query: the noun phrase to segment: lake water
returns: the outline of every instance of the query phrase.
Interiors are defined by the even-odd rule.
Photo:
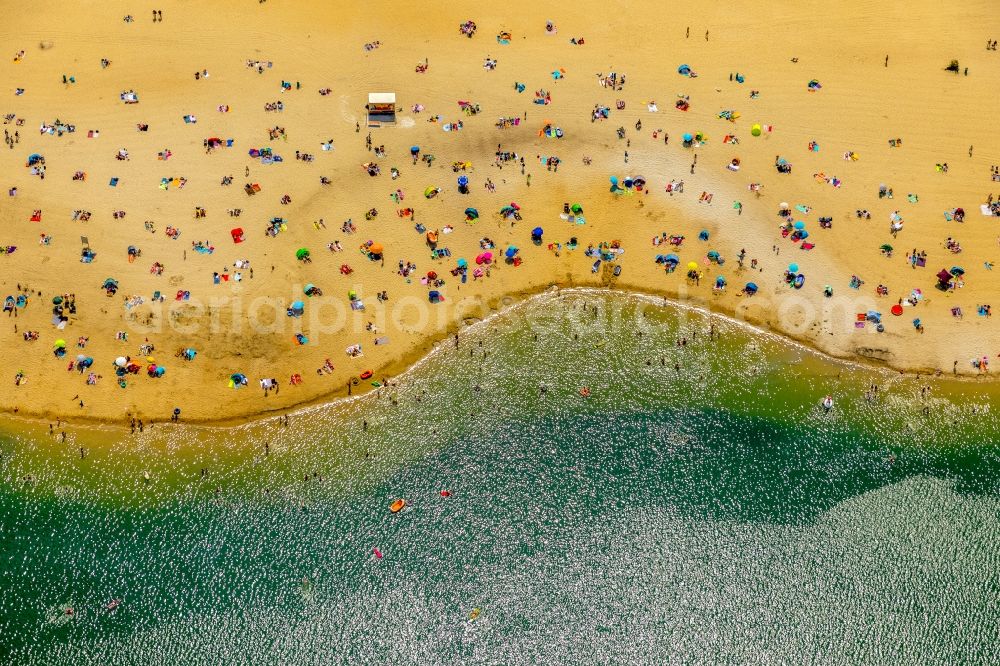
[[[1000,662],[1000,460],[992,396],[968,384],[940,385],[922,396],[924,382],[885,371],[842,364],[727,321],[640,297],[575,291],[540,297],[465,332],[457,350],[449,340],[391,390],[293,415],[285,428],[277,419],[233,429],[153,428],[134,440],[112,431],[77,432],[67,444],[23,429],[0,439],[0,654],[8,664],[106,664],[805,663],[994,664]],[[837,401],[828,414],[818,403],[828,393]],[[388,507],[398,497],[410,504],[396,515]]]

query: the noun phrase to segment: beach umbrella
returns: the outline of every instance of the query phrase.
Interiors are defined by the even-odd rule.
[[[479,218],[479,211],[475,208],[470,207],[466,208],[464,212],[468,220],[474,220]]]
[[[424,192],[425,197],[429,198],[433,196],[437,193],[438,188],[431,186],[432,187],[427,187]]]
[[[672,253],[667,255],[666,254],[665,261],[668,263],[673,263],[675,264],[679,263],[679,259],[678,255]]]
[[[309,283],[304,287],[303,292],[308,295],[311,290],[314,289],[314,285],[311,283]]]
[[[464,187],[468,185],[469,181],[468,177],[465,175],[461,175],[457,180],[458,185],[462,187]]]
[[[531,233],[532,236],[535,237],[541,238],[543,234],[543,230],[540,226],[534,228]]]
[[[788,265],[788,270],[793,273],[797,273],[799,269],[798,264],[796,263],[792,263]]]
[[[382,244],[376,242],[372,244],[369,248],[369,252],[373,255],[382,255],[384,251],[384,248]]]
[[[300,300],[296,301],[295,301],[291,304],[290,308],[294,310],[303,310],[304,308],[304,302]]]
[[[717,276],[716,281],[715,280],[717,286],[723,286],[727,283],[725,277],[720,275],[721,276]]]
[[[688,142],[692,141],[693,137],[691,133],[684,133],[682,137],[683,141]]]
[[[706,256],[710,259],[715,259],[719,258],[720,255],[718,251],[714,250],[709,250]]]
[[[578,203],[574,203],[570,208],[571,211],[575,214],[579,214],[583,212],[582,206]]]
[[[415,145],[410,147],[410,151],[411,155],[415,155],[419,153],[420,151],[420,147]]]
[[[509,245],[506,250],[505,253],[506,258],[511,259],[519,252],[518,248],[512,245]]]
[[[52,299],[52,303],[56,305],[62,304],[63,300],[61,296],[57,296]]]
[[[76,361],[82,363],[86,358],[87,357],[83,354],[78,354],[76,358]]]
[[[646,181],[645,177],[640,175],[641,176],[635,176],[632,178],[633,184],[639,187],[645,185]]]
[[[65,340],[61,339],[57,339],[53,345],[57,348],[65,348],[66,344]]]
[[[786,202],[781,202],[778,206],[782,209],[787,209],[789,208],[789,204]]]
[[[299,248],[296,252],[296,258],[301,260],[310,256],[310,252],[307,248]]]
[[[127,358],[123,356],[115,358],[114,365],[117,367],[122,368],[126,366],[128,362]]]
[[[485,252],[478,255],[475,260],[477,264],[481,264],[488,263],[492,260],[492,253],[488,252]]]
[[[609,179],[612,185],[616,187],[617,187],[618,183],[618,178],[615,176],[611,176]]]
[[[884,244],[880,246],[880,249],[884,251],[889,252],[893,251],[893,246],[889,244]]]
[[[466,268],[468,265],[467,260],[463,258],[459,258],[456,263],[459,268]]]
[[[748,282],[745,287],[745,291],[749,293],[754,293],[758,290],[758,286],[754,283],[752,282]]]
[[[964,275],[965,271],[964,268],[957,266],[953,266],[950,271],[951,275],[959,276],[960,275]]]
[[[796,221],[794,224],[794,228],[798,230],[801,230],[805,228],[805,223],[802,221]]]
[[[760,124],[758,123],[751,126],[751,132],[752,136],[760,136],[762,132],[762,128]]]
[[[896,304],[891,307],[890,311],[892,315],[897,316],[901,316],[903,313],[903,308],[900,304]]]
[[[689,271],[698,269],[698,265],[696,262],[692,261],[687,264],[687,268]]]

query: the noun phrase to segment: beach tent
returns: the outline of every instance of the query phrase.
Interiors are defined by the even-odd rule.
[[[513,259],[519,251],[518,248],[510,244],[505,251],[505,257],[508,259]]]
[[[479,211],[475,208],[470,207],[465,209],[464,213],[467,221],[471,221],[475,220],[479,218]]]
[[[244,374],[240,373],[235,373],[230,376],[229,381],[229,387],[234,389],[248,384],[248,379]]]
[[[690,76],[692,71],[688,64],[683,64],[678,67],[678,73],[684,76]]]
[[[380,92],[378,93],[369,93],[368,98],[368,103],[366,107],[367,113],[367,125],[370,127],[378,127],[384,124],[394,124],[396,121],[396,97],[395,93],[387,92]]]
[[[304,303],[301,301],[293,301],[287,310],[286,314],[290,317],[301,317],[304,313]]]

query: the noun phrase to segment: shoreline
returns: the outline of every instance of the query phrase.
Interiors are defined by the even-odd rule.
[[[701,299],[678,299],[667,292],[645,291],[619,287],[550,284],[504,294],[496,300],[500,303],[510,301],[481,318],[466,317],[459,325],[450,325],[440,336],[429,338],[426,344],[415,348],[399,359],[377,369],[374,375],[397,381],[422,365],[438,352],[443,342],[462,330],[478,328],[546,296],[590,294],[600,297],[616,296],[645,299],[658,307],[673,308],[706,317],[717,316],[756,335],[768,336],[781,344],[795,347],[817,356],[827,363],[851,366],[859,370],[878,370],[892,372],[907,378],[929,377],[934,379],[965,384],[976,382],[995,386],[995,381],[988,375],[947,375],[939,371],[903,369],[892,366],[889,362],[857,355],[839,356],[815,344],[806,336],[797,336],[773,329],[764,322],[737,318],[734,309],[711,307]],[[342,388],[289,405],[218,418],[202,419],[182,419],[179,425],[210,429],[234,430],[241,427],[260,425],[268,420],[306,413],[314,409],[329,407],[367,397],[381,388],[359,383],[358,388],[350,395]],[[46,412],[30,413],[1,410],[0,415],[5,421],[42,426],[58,421],[76,428],[112,429],[125,428],[118,420],[87,416],[70,419]],[[172,421],[149,419],[148,424],[169,425]]]
[[[1000,350],[1000,334],[988,317],[994,261],[1000,260],[993,224],[973,213],[963,225],[940,211],[977,209],[996,158],[980,122],[993,108],[976,83],[1000,66],[991,52],[955,54],[936,47],[883,60],[884,40],[910,33],[909,23],[859,28],[855,12],[789,11],[790,39],[772,42],[766,12],[744,17],[730,7],[712,18],[712,40],[689,40],[684,30],[628,36],[628,11],[577,26],[587,45],[543,32],[558,7],[483,13],[475,39],[457,33],[465,11],[430,16],[413,7],[371,7],[351,22],[325,6],[309,17],[300,8],[264,5],[220,26],[206,42],[202,27],[216,9],[172,14],[181,21],[124,23],[114,11],[63,10],[70,32],[55,34],[43,16],[17,16],[3,31],[26,50],[0,67],[29,91],[12,104],[23,138],[3,153],[13,197],[2,214],[9,251],[1,284],[18,306],[7,313],[0,410],[8,419],[117,425],[169,422],[175,408],[182,423],[227,426],[268,419],[369,393],[369,382],[405,374],[468,325],[549,290],[596,289],[640,295],[722,316],[838,361],[907,374],[992,383],[986,362]],[[394,90],[400,124],[364,135],[360,123],[367,92]],[[522,268],[497,265],[459,284],[460,261],[510,245],[521,246]],[[356,45],[359,55],[331,69],[317,53],[321,39]],[[581,248],[618,243],[628,253],[598,273]],[[809,226],[809,249],[778,232],[780,206]],[[631,52],[628,85],[607,85],[608,53]],[[935,270],[958,263],[965,278],[948,293],[934,289]],[[28,128],[55,118],[69,119],[81,133],[36,134]],[[649,187],[609,195],[608,180],[639,175]],[[972,69],[970,78],[943,73],[938,60],[956,54]],[[896,207],[914,222],[897,240],[884,222]],[[37,179],[24,167],[36,153],[48,160],[49,179]],[[667,275],[653,256],[676,251],[682,270]],[[444,254],[428,253],[424,226],[443,233]],[[962,109],[919,103],[940,95],[963,96]],[[497,23],[517,34],[513,43],[495,47],[491,35]],[[257,165],[253,152],[266,144],[287,158]],[[76,233],[101,256],[97,264],[82,264]],[[510,77],[552,96],[538,107]],[[816,49],[815,33],[844,35],[843,44]],[[141,84],[142,105],[125,104],[120,92]],[[127,357],[138,365],[117,380],[113,360]],[[235,142],[216,151],[198,138],[215,135]],[[485,49],[500,57],[499,74],[481,64]],[[699,79],[663,66],[674,61],[699,69]],[[672,108],[667,90],[691,100],[691,110]],[[359,171],[374,153],[388,174]],[[382,244],[382,264],[354,248]],[[715,274],[730,282],[724,294],[708,294]],[[942,145],[938,129],[946,123],[959,145]],[[250,35],[259,33],[258,52],[238,54]],[[796,163],[795,175],[773,169],[781,156]],[[253,197],[239,186],[244,176],[265,189]],[[897,198],[875,197],[881,182],[896,186]],[[912,249],[926,258],[923,271],[902,256]],[[410,146],[438,160],[410,164]],[[586,221],[569,219],[569,202],[586,209]],[[884,328],[855,318],[884,311]],[[507,201],[523,211],[523,223],[509,222]],[[544,241],[529,245],[528,229],[544,226]],[[745,280],[759,285],[756,297],[739,297]],[[929,5],[912,9],[911,23],[934,13]],[[694,262],[701,280],[685,280],[683,267]],[[100,43],[72,38],[78,29],[103,38]],[[266,219],[287,221],[280,231],[260,228]],[[685,133],[704,131],[704,141],[680,141]],[[687,194],[663,185],[686,178]],[[841,67],[845,49],[856,55],[852,68]],[[965,11],[972,25],[989,7]],[[474,102],[475,113],[455,106],[456,98]],[[944,236],[966,246],[957,258]],[[302,311],[285,316],[288,305],[305,301]],[[823,92],[806,89],[810,78],[823,82]],[[786,268],[804,279],[790,288]],[[55,329],[49,298],[63,319]],[[303,285],[328,292],[314,300]],[[933,166],[951,160],[950,176]],[[314,264],[297,256],[312,247]],[[158,48],[135,49],[136,38]],[[587,110],[607,107],[601,120]]]

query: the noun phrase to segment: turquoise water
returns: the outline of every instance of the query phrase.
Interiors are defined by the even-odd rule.
[[[937,387],[925,398],[917,380],[831,362],[734,324],[631,297],[576,293],[564,299],[546,296],[464,334],[458,350],[448,342],[391,391],[293,416],[288,428],[273,422],[227,431],[175,429],[105,446],[80,460],[77,448],[10,437],[2,443],[0,506],[0,653],[16,664],[417,663],[998,663],[1000,613],[1000,464],[990,398],[965,389]],[[817,404],[829,392],[838,404],[827,414]],[[387,508],[399,496],[411,504],[397,515]],[[871,383],[879,384],[878,397],[863,397]]]

